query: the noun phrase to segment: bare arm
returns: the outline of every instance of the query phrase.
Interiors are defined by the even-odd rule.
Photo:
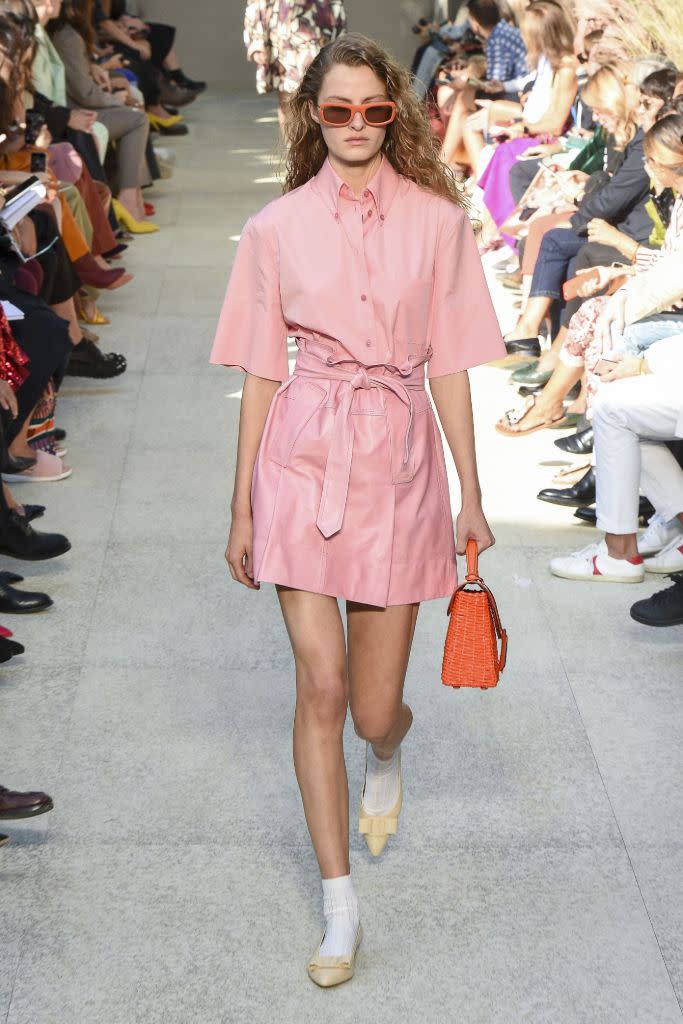
[[[246,374],[241,405],[235,480],[231,506],[231,523],[226,556],[232,578],[251,589],[259,589],[259,585],[253,582],[253,533],[251,499],[251,489],[254,466],[270,405],[280,382]]]
[[[484,515],[481,503],[481,491],[477,469],[470,385],[467,371],[463,371],[430,379],[430,389],[442,427],[456,466],[461,488],[462,507],[456,523],[456,550],[458,554],[465,554],[467,540],[471,537],[477,540],[480,552],[492,546],[495,540]]]
[[[576,69],[573,65],[560,67],[556,73],[556,79],[552,89],[550,106],[544,115],[535,123],[526,125],[530,134],[537,135],[548,133],[554,135],[560,135],[569,116],[577,91]]]

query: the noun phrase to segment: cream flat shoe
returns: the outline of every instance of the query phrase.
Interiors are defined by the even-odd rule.
[[[354,972],[356,955],[363,936],[362,928],[359,923],[351,956],[320,956],[320,946],[309,962],[307,969],[309,976],[314,983],[321,987],[332,987],[350,980],[353,976]]]
[[[390,835],[394,835],[397,831],[398,819],[402,805],[402,798],[401,755],[399,750],[398,758],[399,778],[399,791],[396,803],[392,809],[384,815],[371,815],[365,810],[361,796],[359,819],[359,833],[365,836],[367,845],[372,855],[376,857],[380,855],[387,843]]]

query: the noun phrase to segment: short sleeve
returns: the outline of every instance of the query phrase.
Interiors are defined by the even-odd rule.
[[[271,228],[258,226],[251,219],[242,232],[219,320],[210,359],[212,363],[238,367],[253,375],[282,382],[289,377],[287,346],[287,327],[283,315],[280,296],[279,265],[276,241]]]
[[[428,378],[432,378],[454,373],[504,357],[506,350],[485,278],[472,227],[465,212],[453,204],[449,204],[438,230],[430,320],[429,337],[432,353],[428,366]]]

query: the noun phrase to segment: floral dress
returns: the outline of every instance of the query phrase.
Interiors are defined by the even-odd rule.
[[[256,72],[257,92],[263,94],[276,90],[289,93],[296,91],[308,66],[323,46],[337,38],[346,28],[346,17],[343,0],[300,0],[296,3],[285,0],[250,0],[245,8],[244,37],[248,60],[256,53],[263,50],[268,56],[268,65],[258,65]]]

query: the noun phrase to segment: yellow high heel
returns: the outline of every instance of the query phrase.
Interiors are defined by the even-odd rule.
[[[155,128],[161,127],[165,128],[169,128],[183,121],[182,115],[171,115],[166,118],[162,118],[147,111],[147,116],[151,126]]]
[[[115,197],[112,201],[112,207],[117,218],[125,227],[129,231],[134,234],[140,234],[153,233],[159,231],[159,226],[147,221],[137,221],[133,216]]]

